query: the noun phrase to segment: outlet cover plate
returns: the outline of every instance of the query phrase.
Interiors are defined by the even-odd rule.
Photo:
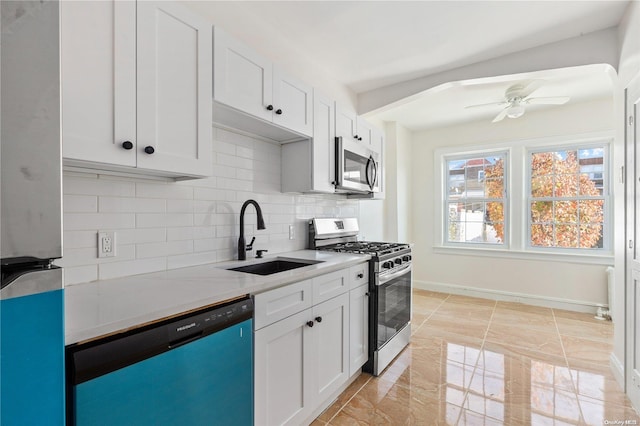
[[[116,255],[116,240],[115,231],[99,231],[97,244],[98,250],[98,258],[115,257]]]

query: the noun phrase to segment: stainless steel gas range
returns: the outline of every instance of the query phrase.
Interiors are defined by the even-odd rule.
[[[356,218],[315,218],[309,222],[309,247],[313,249],[340,252],[369,254],[371,258],[369,265],[369,359],[363,370],[374,375],[379,375],[410,341],[411,295],[412,284],[411,249],[410,244],[358,241],[358,224]]]

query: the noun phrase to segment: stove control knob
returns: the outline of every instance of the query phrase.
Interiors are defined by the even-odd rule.
[[[399,265],[403,263],[401,262],[403,262],[401,258],[396,258],[395,261],[396,264]]]
[[[411,260],[411,256],[409,255],[405,255],[407,256],[403,256],[402,260],[406,262],[407,262]]]
[[[394,265],[394,263],[390,261],[389,261],[382,263],[382,267],[386,269],[391,269]]]

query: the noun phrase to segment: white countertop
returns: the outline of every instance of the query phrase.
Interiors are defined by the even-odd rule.
[[[368,261],[369,255],[324,252],[312,250],[302,250],[269,256],[262,259],[223,262],[114,279],[76,285],[65,288],[65,344],[71,344],[122,331],[164,318],[248,294],[254,294]],[[315,264],[279,273],[263,276],[224,269],[272,260],[277,258],[285,258],[322,261]]]

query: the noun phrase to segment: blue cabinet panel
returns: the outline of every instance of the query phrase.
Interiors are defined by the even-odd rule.
[[[8,299],[0,300],[0,422],[1,426],[45,425],[60,426],[65,424],[64,389],[65,391],[64,355],[63,289],[42,293]]]

